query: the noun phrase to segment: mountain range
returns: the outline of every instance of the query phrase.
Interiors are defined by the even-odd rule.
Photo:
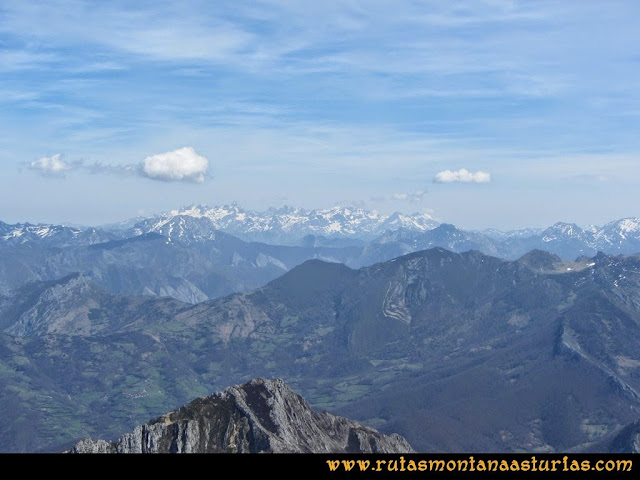
[[[114,438],[173,408],[256,377],[282,378],[315,407],[359,421],[386,433],[399,432],[419,451],[629,451],[635,449],[640,415],[639,352],[640,300],[640,218],[625,218],[600,227],[558,223],[546,229],[464,231],[423,214],[390,216],[348,208],[307,211],[290,207],[259,212],[246,211],[235,205],[220,207],[194,206],[117,225],[86,227],[0,223],[0,409],[0,451],[61,451],[84,437]]]
[[[235,205],[219,207],[194,206],[143,219],[139,218],[120,225],[84,228],[56,225],[0,224],[0,295],[11,296],[28,281],[55,280],[73,273],[88,275],[96,284],[112,294],[168,296],[191,304],[259,287],[310,258],[342,263],[353,268],[371,265],[413,252],[438,247],[457,252],[477,250],[489,255],[515,260],[533,249],[549,251],[566,260],[595,255],[599,251],[612,254],[640,252],[640,220],[631,218],[611,222],[603,227],[580,228],[576,225],[559,223],[544,230],[528,229],[503,233],[493,230],[482,232],[461,230],[450,224],[438,224],[425,214],[387,216],[362,210],[336,207],[327,210],[309,211],[288,207],[260,212],[246,211]],[[276,245],[252,240],[266,237],[283,241],[288,245]]]
[[[191,305],[169,298],[115,295],[102,290],[87,275],[71,275],[58,280],[25,284],[21,294],[3,298],[0,343],[0,406],[6,414],[0,419],[0,451],[60,451],[87,437],[112,438],[193,399],[257,377],[282,378],[315,407],[362,422],[384,433],[399,432],[417,451],[578,451],[596,447],[639,419],[640,257],[599,254],[569,262],[544,251],[531,251],[514,262],[473,251],[458,253],[435,247],[355,270],[341,264],[309,259],[261,288]]]
[[[235,204],[210,208],[203,205],[191,206],[141,220],[134,225],[127,235],[151,232],[157,232],[177,241],[190,241],[194,238],[207,238],[207,232],[214,230],[223,231],[247,241],[297,245],[300,240],[309,235],[325,237],[371,240],[388,230],[407,228],[413,230],[424,231],[439,225],[432,217],[425,213],[402,214],[397,212],[389,215],[357,208],[341,207],[308,211],[304,209],[286,206],[278,209],[273,208],[260,212],[245,210]],[[197,220],[204,231],[194,235],[193,230],[182,223],[187,219]]]
[[[292,207],[272,208],[262,212],[244,210],[236,204],[209,208],[202,205],[186,207],[146,218],[138,218],[121,224],[83,228],[55,225],[7,224],[0,222],[0,247],[15,245],[33,244],[58,247],[89,245],[131,238],[150,233],[159,234],[169,242],[189,245],[217,240],[219,236],[226,233],[247,242],[310,247],[320,247],[371,246],[369,250],[392,248],[403,253],[439,246],[456,251],[472,248],[487,254],[514,259],[533,249],[546,250],[570,261],[581,255],[593,255],[599,251],[607,253],[636,253],[640,251],[640,218],[634,217],[615,220],[600,227],[593,225],[583,228],[574,224],[559,222],[545,229],[529,228],[504,232],[494,229],[479,231],[466,231],[449,224],[439,224],[427,213],[402,214],[397,212],[391,215],[344,207],[308,211]],[[382,261],[390,258],[375,258],[375,261]],[[360,260],[362,266],[370,259]]]
[[[246,242],[222,232],[211,231],[209,240],[191,243],[170,242],[168,238],[153,232],[131,237],[84,245],[53,245],[36,241],[0,246],[0,296],[21,295],[15,290],[29,282],[56,280],[73,273],[86,274],[98,285],[113,294],[167,296],[187,302],[194,303],[261,286],[309,258],[348,263],[357,261],[361,252],[361,247],[306,247],[282,246]]]

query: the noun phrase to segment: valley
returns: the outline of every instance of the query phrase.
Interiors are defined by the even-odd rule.
[[[200,302],[187,302],[168,297],[112,293],[96,283],[91,275],[75,273],[55,280],[29,282],[1,299],[0,404],[7,413],[0,422],[1,451],[61,451],[85,436],[113,439],[170,409],[253,378],[281,378],[314,407],[360,421],[385,433],[399,432],[416,451],[556,452],[594,448],[640,417],[637,351],[640,343],[640,256],[599,254],[570,261],[537,249],[513,261],[473,251],[459,253],[436,247],[355,269],[340,263],[311,258],[261,287]],[[128,242],[82,247],[116,255]],[[169,245],[165,240],[151,238],[161,249]]]

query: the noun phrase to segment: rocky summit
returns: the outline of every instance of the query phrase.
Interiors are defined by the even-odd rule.
[[[197,399],[148,423],[137,427],[114,442],[86,439],[77,443],[68,453],[408,453],[414,451],[406,440],[397,434],[384,435],[371,428],[343,417],[314,411],[303,398],[295,393],[281,379],[267,380],[259,378],[212,395]]]

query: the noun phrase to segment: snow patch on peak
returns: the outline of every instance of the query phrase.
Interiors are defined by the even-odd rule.
[[[310,234],[332,237],[349,236],[364,239],[371,239],[392,228],[405,228],[419,231],[423,231],[435,228],[438,224],[432,217],[425,213],[383,215],[375,211],[367,211],[359,208],[336,206],[328,208],[308,211],[302,208],[287,206],[259,211],[244,210],[235,203],[229,205],[210,207],[203,205],[192,205],[165,213],[143,221],[135,225],[136,230],[162,232],[165,226],[178,216],[190,217],[198,219],[208,219],[211,223],[210,228],[228,233],[247,240],[283,242],[294,242]]]
[[[103,232],[91,228],[84,231],[78,228],[52,224],[37,224],[35,225],[28,223],[10,225],[0,222],[0,239],[12,244],[22,244],[35,241],[38,242],[42,241],[61,246],[71,244],[89,244],[104,241]]]
[[[619,226],[619,229],[623,232],[636,232],[640,231],[640,218],[634,217],[632,218],[626,218],[616,222]]]

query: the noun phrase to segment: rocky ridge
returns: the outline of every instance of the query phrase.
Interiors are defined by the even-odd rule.
[[[68,453],[406,453],[414,451],[406,440],[398,435],[383,435],[371,428],[351,420],[324,412],[315,412],[302,397],[294,393],[281,379],[269,380],[258,378],[204,398],[199,398],[180,408],[138,427],[114,442],[85,439],[76,444]]]

